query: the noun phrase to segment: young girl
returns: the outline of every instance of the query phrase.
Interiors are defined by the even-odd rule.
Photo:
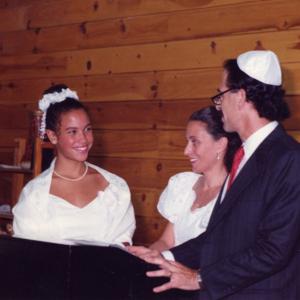
[[[13,209],[14,218],[13,229],[16,237],[52,242],[64,242],[64,240],[83,240],[119,244],[131,244],[135,226],[135,220],[134,213],[130,198],[130,192],[126,182],[118,176],[87,162],[88,153],[93,143],[93,131],[86,108],[78,100],[77,94],[64,85],[57,85],[45,91],[43,97],[39,102],[39,108],[44,112],[41,127],[42,136],[45,132],[56,149],[56,157],[49,168],[28,183],[23,189],[18,202]]]

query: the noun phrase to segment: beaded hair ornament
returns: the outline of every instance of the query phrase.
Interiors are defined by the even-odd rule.
[[[41,121],[39,130],[40,138],[44,138],[46,131],[46,118],[47,110],[51,104],[59,103],[63,101],[67,98],[71,98],[75,100],[79,101],[79,98],[76,92],[77,91],[73,91],[68,88],[64,89],[63,88],[60,92],[56,92],[45,94],[43,95],[42,99],[39,100],[39,108],[43,113]]]

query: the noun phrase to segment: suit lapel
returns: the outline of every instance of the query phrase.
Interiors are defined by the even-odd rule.
[[[271,144],[274,139],[281,138],[285,133],[280,124],[261,144],[246,163],[234,181],[231,187],[225,196],[221,204],[217,205],[220,203],[221,192],[219,195],[216,206],[211,217],[207,230],[208,231],[212,230],[220,220],[222,220],[226,214],[230,211],[232,207],[239,199],[241,194],[247,187],[262,171],[264,159],[268,156],[268,151],[271,151]]]
[[[228,213],[233,205],[239,200],[239,196],[250,183],[256,178],[259,173],[259,168],[256,161],[254,157],[249,159],[249,160],[240,172],[237,177],[234,181],[231,187],[227,192],[221,204],[216,209],[213,214],[211,219],[207,230],[211,229]],[[221,195],[218,196],[221,197]]]

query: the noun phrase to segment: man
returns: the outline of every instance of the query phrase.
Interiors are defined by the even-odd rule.
[[[169,276],[171,281],[153,290],[159,292],[173,288],[188,290],[199,290],[199,299],[228,299],[255,300],[300,299],[299,289],[300,260],[300,151],[298,143],[288,136],[278,121],[281,121],[289,116],[288,106],[284,100],[284,91],[281,86],[281,69],[276,55],[270,51],[250,51],[241,55],[235,60],[225,61],[223,74],[219,89],[220,93],[212,98],[215,104],[223,113],[224,130],[231,132],[236,131],[243,141],[243,148],[240,152],[240,162],[235,175],[231,173],[227,179],[220,195],[206,232],[196,238],[170,250],[176,261],[169,261],[149,250],[137,251],[148,262],[157,264],[162,268],[157,271],[147,272],[150,277]]]

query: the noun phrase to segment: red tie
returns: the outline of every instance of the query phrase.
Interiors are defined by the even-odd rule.
[[[244,150],[242,146],[236,151],[236,152],[234,156],[233,163],[230,173],[229,177],[229,181],[227,187],[227,191],[230,188],[235,178],[236,174],[237,171],[241,161],[244,156]]]

